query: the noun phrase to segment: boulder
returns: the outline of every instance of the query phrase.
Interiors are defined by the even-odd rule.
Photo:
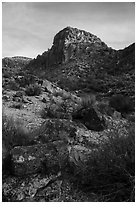
[[[30,174],[35,173],[40,171],[42,167],[42,163],[45,159],[45,154],[49,152],[49,149],[46,144],[42,145],[26,146],[18,146],[13,148],[10,153],[11,155],[12,167],[12,171],[14,175],[19,176],[23,176],[27,174]]]
[[[122,116],[120,112],[116,111],[114,111],[113,115],[113,119],[117,120],[121,119]]]
[[[100,131],[104,130],[105,125],[105,121],[102,119],[100,117],[96,111],[94,110],[96,109],[89,107],[91,108],[82,108],[75,112],[72,116],[73,119],[76,120],[81,121],[89,130]]]
[[[6,101],[10,101],[10,97],[6,95],[4,95],[3,94],[2,99]]]
[[[68,162],[68,150],[67,146],[63,141],[59,140],[51,143],[45,144],[41,144],[30,146],[22,146],[14,147],[11,151],[10,153],[11,157],[11,165],[12,173],[17,176],[22,176],[30,174],[34,174],[38,172],[42,172],[47,174],[52,173],[57,173],[60,169],[65,168]]]

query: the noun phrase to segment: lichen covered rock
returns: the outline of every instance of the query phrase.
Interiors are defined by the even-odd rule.
[[[15,174],[13,175],[22,176],[28,174],[30,174],[35,173],[40,171],[42,167],[42,163],[45,159],[45,154],[49,151],[47,146],[45,143],[44,145],[40,145],[28,146],[27,147],[23,146],[19,146],[15,147],[12,149],[10,155],[11,153],[12,167],[12,172]]]

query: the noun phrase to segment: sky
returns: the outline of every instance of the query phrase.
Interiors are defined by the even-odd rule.
[[[2,4],[2,57],[23,56],[35,58],[39,54],[41,54],[45,51],[52,46],[54,37],[59,31],[68,26],[69,26],[87,31],[97,36],[110,47],[117,49],[122,49],[128,46],[135,41],[135,4],[130,2],[7,2]]]

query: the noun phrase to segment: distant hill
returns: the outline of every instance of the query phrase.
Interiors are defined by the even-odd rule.
[[[16,67],[23,67],[29,63],[31,61],[29,60],[33,60],[31,58],[20,56],[16,56],[12,57],[6,57],[2,59],[2,66],[5,67],[15,68]]]

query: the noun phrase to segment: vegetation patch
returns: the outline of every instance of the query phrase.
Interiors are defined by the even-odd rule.
[[[77,182],[80,187],[86,192],[91,191],[98,194],[98,201],[103,202],[109,201],[112,202],[121,201],[134,202],[135,197],[135,139],[135,130],[133,124],[128,130],[128,136],[121,136],[118,130],[116,129],[111,130],[108,136],[108,141],[102,144],[97,150],[92,152],[86,166],[79,172],[77,172]]]
[[[19,119],[15,121],[13,117],[7,118],[7,117],[3,112],[2,121],[2,140],[5,145],[6,148],[10,150],[11,149],[16,146],[27,146],[31,144],[33,144],[33,136],[34,134],[27,129]]]
[[[41,87],[39,85],[35,84],[30,84],[32,85],[27,86],[25,91],[26,95],[31,96],[40,95],[42,90],[41,91]]]
[[[117,94],[117,95],[112,96],[109,102],[110,106],[117,110],[118,111],[122,113],[127,113],[134,110],[134,106],[132,102],[129,97],[125,96],[121,94]]]

